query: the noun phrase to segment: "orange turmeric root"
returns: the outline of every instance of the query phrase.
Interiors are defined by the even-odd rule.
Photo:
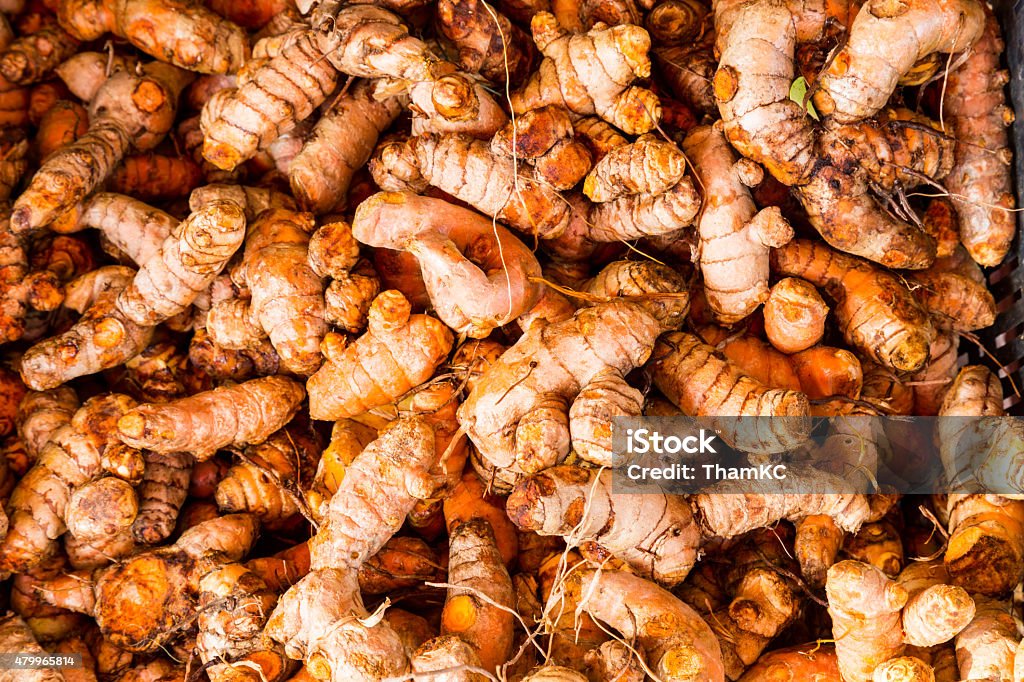
[[[302,385],[284,376],[270,376],[227,387],[222,387],[163,404],[143,404],[119,418],[118,427],[121,440],[131,446],[161,452],[188,451],[200,461],[207,459],[218,450],[227,446],[260,443],[291,420],[305,396]]]
[[[308,381],[311,418],[334,420],[358,415],[371,409],[391,402],[410,389],[427,380],[446,357],[453,343],[451,332],[442,323],[425,315],[411,315],[409,302],[398,291],[384,291],[371,305],[368,331],[347,348],[336,348],[343,341],[334,334],[328,334],[324,343],[325,363]]]
[[[837,320],[847,342],[881,365],[899,371],[917,371],[928,361],[929,345],[935,333],[931,323],[901,281],[889,273],[857,258],[836,252],[824,245],[804,240],[796,240],[772,252],[772,268],[781,275],[800,277],[823,289],[834,301]]]
[[[203,73],[232,73],[238,70],[249,55],[247,36],[241,28],[192,0],[73,0],[59,4],[58,19],[63,28],[81,41],[94,41],[108,32],[123,38],[144,52],[182,68]]]
[[[449,590],[441,616],[441,634],[456,635],[468,643],[477,653],[483,668],[491,672],[507,662],[512,652],[514,618],[512,582],[501,557],[487,520],[476,518],[457,525],[451,533],[448,574]]]
[[[201,184],[202,176],[201,169],[194,160],[186,156],[173,156],[151,153],[126,157],[110,178],[109,187],[112,191],[132,196],[144,201],[157,201],[174,199],[188,196],[191,191]]]

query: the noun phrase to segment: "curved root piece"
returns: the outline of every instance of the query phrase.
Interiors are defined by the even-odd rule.
[[[819,111],[841,123],[848,123],[872,116],[884,106],[895,89],[898,80],[912,68],[915,63],[935,52],[960,53],[969,49],[981,38],[985,19],[983,3],[970,0],[947,2],[936,0],[871,0],[857,13],[844,46],[833,58],[818,82],[819,88],[812,100]]]
[[[638,573],[666,585],[674,585],[684,580],[695,562],[701,535],[683,498],[664,494],[622,495],[612,492],[612,475],[610,471],[599,472],[563,464],[519,481],[507,501],[507,512],[518,527],[546,535],[561,535],[573,542],[594,541],[631,565]]]
[[[543,287],[537,280],[541,274],[540,266],[532,252],[509,231],[476,213],[438,199],[395,193],[379,193],[361,203],[353,220],[352,232],[359,241],[370,246],[409,251],[419,261],[426,288],[439,317],[456,332],[479,338],[531,310],[541,297]]]
[[[637,576],[615,571],[587,571],[584,575],[582,590],[583,599],[582,606],[593,618],[604,622],[620,632],[627,641],[636,641],[645,651],[650,668],[663,682],[724,682],[725,676],[719,643],[709,627],[695,611],[662,588]]]

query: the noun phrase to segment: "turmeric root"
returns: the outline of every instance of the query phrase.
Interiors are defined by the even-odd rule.
[[[780,649],[764,654],[740,679],[744,682],[766,682],[773,680],[780,682],[795,682],[806,679],[813,679],[823,682],[827,680],[837,681],[841,679],[834,645],[815,642],[811,644]]]
[[[534,41],[544,58],[536,71],[519,90],[511,95],[512,110],[517,114],[549,104],[561,104],[578,115],[597,115],[631,135],[640,135],[653,129],[660,117],[660,105],[656,96],[649,90],[631,84],[638,78],[650,76],[650,39],[646,31],[636,25],[622,25],[611,27],[596,27],[583,34],[573,34],[560,27],[555,16],[547,12],[539,12],[530,20]]]
[[[373,97],[369,86],[361,84],[351,89],[328,109],[314,127],[311,137],[303,144],[302,149],[290,163],[288,173],[292,191],[301,207],[318,214],[326,213],[341,202],[347,194],[354,173],[368,161],[377,143],[378,136],[397,118],[402,109],[400,99],[393,96],[380,101]]]
[[[534,54],[528,36],[499,11],[481,0],[473,2],[455,2],[451,0],[442,0],[437,4],[435,24],[448,54],[459,67],[470,73],[478,73],[490,82],[501,85],[507,83],[513,87],[519,84],[528,74]]]
[[[826,588],[839,668],[845,680],[864,682],[871,679],[872,672],[880,664],[903,653],[904,647],[900,616],[908,597],[907,592],[903,587],[889,579],[877,568],[855,561],[842,561],[829,568]]]
[[[361,203],[353,220],[352,231],[357,240],[370,246],[405,250],[413,254],[419,262],[427,291],[440,319],[455,331],[476,338],[487,336],[494,328],[507,324],[532,308],[540,299],[544,287],[535,280],[541,276],[540,264],[526,246],[505,229],[472,212],[440,200],[406,194],[379,193]]]
[[[519,553],[518,543],[519,539],[516,527],[506,514],[504,499],[490,492],[487,485],[473,472],[466,472],[444,500],[443,505],[444,520],[449,534],[458,526],[474,519],[482,519],[487,521],[495,538],[495,542],[505,564],[510,566]]]
[[[201,4],[190,0],[73,0],[59,5],[58,20],[63,28],[81,41],[93,41],[108,33],[124,38],[144,52],[182,68],[205,73],[231,73],[237,71],[248,56],[248,41],[245,32],[238,26],[211,11]]]
[[[258,576],[242,564],[232,563],[210,571],[200,579],[198,587],[198,610],[196,649],[202,661],[206,664],[206,672],[212,682],[227,682],[238,678],[237,670],[247,668],[260,678],[268,682],[285,679],[298,666],[285,656],[281,647],[263,634],[262,630],[268,615],[277,601],[277,597]]]
[[[999,69],[999,56],[1003,49],[998,18],[982,4],[985,15],[981,37],[964,63],[949,74],[944,100],[945,116],[957,141],[955,163],[945,183],[959,216],[960,239],[974,260],[983,266],[994,267],[1002,261],[1008,251],[1015,232],[1014,200],[1010,182],[1010,158],[1007,126],[1013,119],[1013,112],[1007,105],[1004,90],[1007,74]],[[958,47],[966,37],[964,28],[957,41]]]
[[[174,530],[178,515],[186,498],[193,459],[190,454],[183,452],[164,453],[146,452],[143,456],[145,463],[145,472],[136,490],[138,498],[138,512],[130,530],[136,543],[155,545],[168,538]]]
[[[205,522],[184,531],[175,544],[137,554],[122,562],[93,572],[83,571],[44,581],[38,588],[48,602],[94,616],[105,638],[117,646],[132,652],[143,653],[156,651],[181,636],[181,622],[196,613],[200,579],[208,573],[228,563],[239,561],[255,543],[258,527],[254,517],[246,515],[228,515]],[[140,591],[146,598],[139,600]]]
[[[657,195],[666,191],[681,180],[686,170],[686,157],[674,143],[660,139],[651,133],[640,136],[635,142],[615,147],[596,163],[584,181],[583,193],[594,202],[608,202],[628,195],[643,194]]]
[[[907,591],[908,597],[902,616],[905,642],[911,646],[930,647],[952,640],[973,620],[975,613],[974,600],[961,588],[948,584],[949,576],[941,562],[912,562],[897,576],[897,583]]]
[[[44,448],[34,466],[19,482],[7,504],[10,527],[0,547],[0,569],[11,571],[24,571],[37,564],[56,549],[56,539],[66,530],[65,513],[73,490],[100,475],[100,460],[106,447],[115,442],[114,430],[117,419],[134,406],[134,401],[124,395],[112,394],[89,400],[76,411],[70,423],[58,429]]]
[[[387,594],[397,589],[414,586],[438,577],[439,565],[435,552],[421,539],[408,537],[393,537],[374,555],[360,567],[358,576],[360,589],[364,595]]]
[[[150,153],[146,154],[127,156],[111,177],[109,187],[113,191],[136,197],[145,201],[156,201],[173,199],[188,196],[191,191],[201,184],[202,176],[201,169],[195,161],[187,156],[173,156]]]
[[[809,348],[819,341],[823,335],[828,308],[817,291],[809,282],[796,278],[784,278],[775,284],[770,290],[764,306],[764,320],[766,336],[773,346],[785,353],[795,353]]]
[[[45,26],[37,31],[14,40],[0,54],[0,72],[7,81],[16,85],[27,85],[41,81],[49,76],[56,66],[76,52],[80,42],[52,20]]]
[[[464,135],[454,134],[436,135],[417,136],[410,141],[420,173],[425,181],[516,230],[543,238],[553,238],[565,229],[569,219],[570,208],[559,194],[547,185],[524,174],[516,175],[513,160],[494,154],[489,148],[487,142]],[[474,178],[473,182],[467,182],[467,178]]]
[[[745,375],[735,366],[695,336],[682,332],[673,332],[660,337],[649,365],[656,387],[686,415],[701,417],[722,417],[723,439],[745,450],[754,449],[759,452],[771,452],[788,450],[802,442],[807,435],[809,406],[806,395],[795,391],[772,389]],[[786,417],[782,420],[759,420],[754,424],[745,424],[736,417],[769,417]]]
[[[209,286],[241,244],[246,232],[244,212],[238,205],[228,202],[209,203],[188,217],[164,241],[157,254],[143,264],[131,284],[118,294],[117,307],[130,320],[142,326],[152,326],[185,311],[200,293]]]
[[[522,337],[518,343],[504,353],[496,365],[486,374],[459,409],[460,422],[484,458],[497,467],[511,467],[526,474],[560,462],[568,453],[568,439],[545,442],[543,429],[531,428],[531,420],[547,409],[553,399],[564,404],[573,399],[604,369],[623,375],[645,362],[660,330],[659,322],[639,306],[618,299],[580,310],[572,319],[547,325]],[[544,362],[547,356],[562,358],[557,362]],[[566,414],[564,406],[556,411]]]
[[[966,265],[953,266],[948,261],[953,259],[938,260],[930,269],[913,273],[909,278],[916,298],[931,315],[936,327],[940,329],[951,329],[958,332],[972,331],[993,325],[996,317],[996,302],[987,288],[979,268],[970,260]]]
[[[143,404],[119,418],[118,427],[121,440],[131,446],[161,452],[188,451],[199,461],[207,459],[220,449],[229,445],[238,446],[262,442],[291,419],[305,396],[302,386],[293,380],[282,376],[270,376],[227,387],[221,387],[164,404]]]
[[[795,240],[772,252],[772,267],[780,275],[800,277],[823,289],[836,303],[835,314],[846,341],[883,366],[900,371],[917,371],[927,362],[929,346],[934,333],[931,323],[903,284],[894,276],[862,260],[833,251],[826,246],[803,240]]]
[[[448,574],[449,590],[441,617],[441,634],[456,635],[468,643],[477,654],[484,669],[493,672],[508,660],[512,651],[514,616],[512,583],[501,557],[488,522],[482,519],[473,519],[456,526],[451,534]]]
[[[312,572],[289,590],[279,601],[267,624],[266,634],[284,645],[287,656],[303,660],[317,678],[333,680],[365,680],[401,672],[409,663],[400,637],[385,623],[362,620],[368,617],[359,594],[356,571],[397,531],[416,500],[432,496],[434,486],[430,472],[437,463],[431,426],[416,417],[397,420],[350,464],[337,493],[332,497],[325,521],[310,544]],[[367,492],[374,491],[372,502]]]
[[[634,497],[617,494],[612,491],[611,471],[600,472],[564,465],[545,470],[519,482],[506,502],[509,516],[518,527],[535,531],[542,535],[562,535],[575,544],[590,540],[629,563],[637,572],[662,584],[673,585],[683,580],[695,563],[700,533],[683,498],[662,494],[648,494]],[[581,519],[579,510],[586,507],[586,513]]]
[[[298,498],[300,482],[313,470],[320,450],[318,440],[312,431],[303,429],[294,423],[269,436],[264,442],[245,447],[243,460],[229,469],[225,476],[218,484],[215,498],[221,510],[228,512],[247,512],[256,514],[267,527],[271,528],[299,512]]]
[[[88,112],[82,105],[66,100],[59,100],[43,116],[39,124],[37,133],[33,146],[39,159],[45,160],[53,153],[64,146],[72,143],[88,131]]]
[[[944,557],[944,562],[955,584],[963,587],[972,593],[997,596],[1012,590],[1013,575],[1024,562],[1024,547],[1019,531],[1024,521],[1024,501],[1009,500],[989,495],[950,494],[946,504],[949,521],[950,538]]]
[[[322,292],[323,283],[306,262],[306,249],[314,224],[310,215],[278,209],[261,213],[249,230],[244,259],[235,279],[246,285],[252,293],[248,318],[265,332],[278,354],[285,369],[300,375],[309,375],[319,367],[321,360],[319,345],[327,330]]]
[[[53,389],[74,378],[94,373],[120,364],[139,353],[148,345],[153,333],[153,327],[136,325],[116,307],[117,296],[130,282],[134,273],[128,268],[117,266],[105,266],[80,277],[68,286],[65,305],[84,311],[79,321],[69,331],[33,345],[23,356],[20,370],[26,385],[35,390]]]
[[[618,571],[591,571],[584,573],[582,593],[585,597],[581,607],[595,619],[603,621],[623,634],[627,641],[636,640],[646,653],[648,665],[658,678],[666,681],[705,680],[722,682],[725,678],[719,645],[711,630],[696,612],[662,588],[637,576]]]
[[[794,553],[799,563],[802,575],[812,587],[824,587],[828,568],[834,564],[843,543],[844,532],[829,515],[807,515],[795,522]]]
[[[794,77],[794,50],[797,42],[813,41],[823,29],[823,17],[805,19],[789,4],[765,2],[718,2],[714,7],[717,54],[721,56],[712,83],[726,138],[743,156],[763,165],[767,171],[784,185],[801,185],[808,179],[814,162],[814,135],[810,120],[801,106],[789,98],[789,89]],[[750,51],[751,44],[762,45],[762,50]]]
[[[324,341],[325,363],[307,382],[310,399],[310,416],[314,419],[338,419],[358,415],[375,407],[389,403],[428,378],[446,357],[452,345],[452,333],[439,322],[424,315],[411,315],[408,301],[398,291],[385,291],[371,305],[368,331],[349,347],[342,349],[334,348],[339,341],[330,333]],[[384,362],[388,368],[385,372],[376,367]]]
[[[818,79],[818,88],[812,99],[818,111],[840,123],[848,123],[872,116],[886,104],[900,79],[918,61],[934,52],[961,53],[970,49],[981,38],[985,23],[983,4],[971,1],[953,3],[948,5],[925,0],[920,0],[895,6],[882,2],[868,2],[854,19],[847,40]]]
[[[1019,636],[1007,603],[985,598],[976,598],[977,610],[973,621],[955,638],[956,658],[959,669],[960,678],[965,680],[992,679],[1008,680],[1013,679],[1014,663],[1014,653]]]
[[[378,430],[372,426],[366,425],[351,419],[338,419],[332,428],[330,444],[320,457],[314,478],[306,494],[306,499],[314,519],[319,523],[325,512],[326,504],[337,491],[344,476],[345,470],[367,445],[378,437]]]
[[[18,406],[17,429],[18,435],[25,447],[26,453],[32,462],[36,461],[47,443],[59,429],[69,423],[80,405],[78,398],[74,390],[66,385],[55,389],[44,391],[30,391],[25,394]]]
[[[610,202],[593,204],[588,213],[585,234],[588,239],[595,242],[614,242],[649,237],[678,238],[685,235],[685,229],[692,224],[700,209],[699,198],[689,178],[684,178],[662,194],[626,196]]]
[[[22,234],[48,225],[88,195],[111,174],[130,147],[144,151],[156,146],[170,129],[174,118],[178,95],[191,78],[185,72],[161,63],[145,65],[141,75],[121,71],[113,74],[101,87],[89,104],[90,122],[89,131],[75,142],[52,155],[34,176],[28,187],[15,202],[11,219],[12,229]]]
[[[776,206],[757,211],[747,188],[759,184],[763,176],[761,169],[746,159],[737,161],[721,131],[721,126],[692,129],[684,141],[683,148],[698,170],[705,194],[705,206],[699,222],[700,240],[700,263],[707,300],[712,311],[723,324],[732,324],[746,317],[768,298],[769,248],[782,246],[793,237],[792,229]]]
[[[483,682],[486,678],[476,672],[471,672],[471,668],[483,669],[479,658],[472,646],[456,636],[443,635],[428,640],[410,655],[410,663],[412,672],[427,675],[440,682]],[[459,672],[446,672],[456,669],[463,669]]]

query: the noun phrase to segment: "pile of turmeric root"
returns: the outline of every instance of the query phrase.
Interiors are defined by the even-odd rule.
[[[1008,106],[1000,22],[983,0],[493,0],[0,0],[0,615],[0,654],[74,655],[77,665],[0,670],[0,681],[133,682],[513,682],[1024,681],[1020,586],[1024,575],[1024,455],[1015,425],[980,439],[970,420],[937,421],[934,437],[950,490],[975,492],[906,496],[884,489],[843,490],[889,457],[861,416],[1002,417],[1006,369],[960,361],[1005,306],[988,288],[1016,242]],[[624,457],[613,446],[613,419],[639,416],[780,417],[753,431],[721,419],[719,436],[760,462],[801,446],[810,417],[842,417],[826,440],[828,461],[792,467],[784,485],[718,484],[693,495],[621,493],[612,480]]]

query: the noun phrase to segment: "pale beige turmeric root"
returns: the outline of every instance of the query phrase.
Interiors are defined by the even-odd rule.
[[[1004,44],[1000,36],[999,19],[981,2],[985,14],[984,31],[965,62],[949,74],[944,101],[945,117],[957,142],[955,164],[945,182],[959,218],[960,239],[974,260],[983,266],[994,267],[1002,261],[1009,250],[1015,231],[1014,196],[1012,192],[1008,127],[1014,116],[1007,103],[1004,88],[1008,74],[999,67]]]
[[[436,486],[431,472],[436,465],[433,430],[424,420],[414,417],[396,421],[352,462],[329,506],[326,517],[310,544],[312,572],[289,590],[278,603],[267,624],[266,634],[284,645],[287,656],[303,660],[317,678],[336,681],[377,679],[404,671],[408,663],[403,642],[387,623],[369,620],[359,592],[357,573],[359,567],[375,554],[399,528],[417,499],[430,498]]]
[[[829,568],[826,589],[839,667],[845,680],[867,682],[878,665],[903,653],[904,646],[900,615],[908,597],[907,591],[876,568],[857,561],[842,561]]]
[[[259,327],[267,336],[277,352],[285,369],[301,376],[312,374],[321,364],[320,343],[327,331],[326,314],[323,298],[323,281],[307,263],[307,250],[314,223],[312,215],[278,209],[261,212],[248,231],[244,257],[235,278],[247,287],[252,294],[248,314],[250,323]]]
[[[443,635],[429,639],[409,655],[412,673],[430,674],[431,679],[441,682],[484,682],[487,678],[479,673],[473,672],[471,668],[483,669],[479,657],[472,646],[468,644],[457,636],[449,635]],[[441,672],[454,670],[459,668],[459,672]]]
[[[774,347],[785,353],[797,353],[807,349],[819,342],[824,334],[826,320],[829,309],[814,286],[802,279],[786,277],[771,287],[764,305],[764,316],[765,334]]]
[[[230,445],[239,446],[262,442],[292,419],[306,395],[300,383],[283,376],[270,376],[227,387],[222,387],[163,404],[143,404],[121,417],[117,425],[121,440],[129,445],[158,452],[190,451],[199,461],[207,459],[220,449]]]
[[[491,672],[507,662],[512,653],[514,617],[512,583],[497,547],[489,523],[482,519],[473,519],[455,526],[450,537],[448,576],[449,590],[441,616],[441,634],[458,636],[469,644],[478,656],[483,668]]]
[[[792,228],[776,206],[758,211],[747,188],[758,185],[764,176],[761,169],[746,158],[738,161],[721,131],[721,125],[711,127],[700,127],[690,131],[683,143],[684,150],[696,168],[705,193],[705,205],[699,221],[700,245],[700,264],[707,301],[716,318],[724,324],[732,324],[746,317],[768,298],[769,248],[783,245],[793,237]]]
[[[570,207],[558,192],[544,182],[530,177],[529,167],[522,168],[517,178],[513,159],[497,155],[489,147],[487,142],[462,134],[428,135],[417,136],[409,142],[415,155],[419,171],[425,181],[518,231],[543,238],[555,237],[565,229],[569,220]]]
[[[28,391],[18,404],[17,432],[31,461],[36,460],[46,444],[59,429],[69,423],[80,405],[77,395],[72,387],[62,386],[55,389],[44,391]]]
[[[529,473],[559,463],[568,453],[569,445],[567,417],[568,404],[605,369],[623,376],[646,361],[661,328],[658,321],[640,306],[621,300],[613,300],[580,310],[572,319],[543,326],[524,335],[483,377],[459,409],[459,420],[482,456],[494,466]],[[544,362],[546,357],[561,358],[556,362]]]
[[[19,572],[30,569],[56,550],[56,540],[66,531],[65,515],[73,490],[102,474],[101,458],[105,449],[117,440],[114,433],[116,420],[136,405],[133,400],[121,393],[90,399],[77,410],[69,423],[56,430],[33,466],[19,482],[6,505],[10,523],[8,532],[1,545],[0,569]]]
[[[73,0],[59,5],[58,18],[63,28],[81,41],[93,41],[108,33],[127,39],[131,44],[154,57],[183,68],[202,73],[234,73],[249,57],[248,40],[244,30],[198,3],[190,0]]]
[[[899,80],[918,61],[935,52],[961,53],[970,49],[982,35],[985,19],[983,3],[967,0],[947,4],[928,0],[916,0],[894,4],[885,0],[867,2],[854,19],[846,43],[833,57],[818,81],[819,88],[812,98],[818,111],[842,123],[848,123],[873,116],[887,103]]]
[[[495,328],[508,323],[531,309],[540,299],[544,287],[537,280],[541,274],[540,266],[532,252],[506,229],[473,212],[437,199],[398,193],[379,193],[362,202],[353,218],[352,233],[361,242],[374,247],[408,251],[418,259],[428,294],[440,319],[457,333],[464,333],[474,338],[487,336]]]
[[[950,577],[941,561],[920,562],[910,562],[895,580],[907,591],[908,598],[903,610],[902,621],[906,643],[913,646],[930,647],[952,640],[973,620],[975,613],[974,601],[963,588],[948,584]]]
[[[292,191],[301,207],[318,214],[326,213],[339,204],[346,196],[353,176],[369,159],[382,132],[390,126],[402,111],[402,101],[397,96],[379,100],[373,97],[368,84],[359,84],[346,93],[327,110],[316,124],[301,150],[290,162],[288,173]]]
[[[92,374],[118,365],[136,355],[148,345],[153,333],[153,327],[136,325],[116,307],[117,294],[131,282],[134,273],[131,269],[120,266],[105,266],[80,277],[69,285],[66,293],[65,306],[78,310],[83,313],[78,322],[66,332],[35,344],[22,356],[21,373],[26,385],[35,390],[53,389],[76,377]]]
[[[833,251],[828,246],[804,240],[795,240],[772,252],[772,267],[779,275],[799,277],[823,289],[834,301],[836,318],[847,342],[881,365],[899,371],[917,371],[925,365],[934,330],[924,311],[915,302],[910,292],[897,277],[860,259]]]
[[[683,178],[687,165],[687,158],[675,144],[650,133],[640,136],[635,142],[615,147],[596,163],[584,181],[583,193],[594,202],[607,202],[627,195],[644,194],[656,195],[665,192]]]
[[[585,573],[583,580],[583,609],[595,619],[606,623],[623,634],[627,641],[636,641],[644,650],[649,668],[664,682],[707,680],[711,682],[722,682],[725,677],[719,644],[710,628],[695,611],[665,590],[642,578],[619,571],[591,571]]]
[[[90,126],[87,133],[49,158],[35,175],[27,188],[14,203],[11,225],[16,232],[22,234],[48,225],[96,189],[111,173],[130,148],[145,150],[155,147],[171,128],[175,114],[178,95],[192,78],[185,72],[161,62],[144,65],[141,74],[116,71],[100,88],[89,104]]]
[[[977,610],[974,619],[956,638],[955,647],[960,679],[967,680],[991,679],[1006,680],[1015,679],[1014,672],[1015,666],[1014,655],[1019,637],[1008,602],[977,597]]]
[[[651,64],[648,55],[650,39],[646,31],[638,26],[625,24],[611,27],[595,27],[586,33],[574,34],[564,30],[550,12],[539,12],[530,20],[534,41],[544,57],[537,70],[518,91],[512,94],[512,109],[518,114],[548,104],[561,104],[578,115],[597,115],[631,135],[639,135],[651,131],[660,119],[661,108],[657,98],[650,90],[632,84],[635,79],[649,77]]]
[[[547,535],[563,535],[570,543],[593,542],[624,560],[640,574],[666,585],[675,585],[685,578],[696,561],[696,554],[700,541],[700,533],[683,498],[664,494],[624,495],[613,492],[611,471],[600,472],[563,464],[524,479],[518,483],[506,502],[508,515],[518,527]],[[586,512],[581,519],[580,512],[584,507]]]
[[[790,87],[795,75],[794,52],[797,41],[813,41],[823,29],[823,18],[811,13],[803,17],[803,7],[775,1],[751,2],[726,1],[714,3],[716,52],[721,56],[713,80],[714,93],[722,118],[724,135],[743,156],[763,165],[768,172],[785,185],[801,185],[809,178],[815,158],[812,122],[800,105],[789,98]]]
[[[142,326],[153,326],[187,310],[192,303],[212,282],[240,246],[246,234],[246,222],[242,207],[230,202],[217,202],[208,204],[193,213],[174,229],[164,241],[157,254],[144,262],[131,284],[119,293],[116,306],[128,319]]]
[[[411,315],[409,302],[399,292],[391,290],[381,293],[370,306],[368,331],[349,346],[339,348],[343,340],[329,333],[324,342],[325,363],[307,382],[310,400],[310,418],[315,419],[339,419],[356,416],[373,408],[387,404],[428,379],[447,356],[453,342],[451,331],[440,322],[425,315]]]

